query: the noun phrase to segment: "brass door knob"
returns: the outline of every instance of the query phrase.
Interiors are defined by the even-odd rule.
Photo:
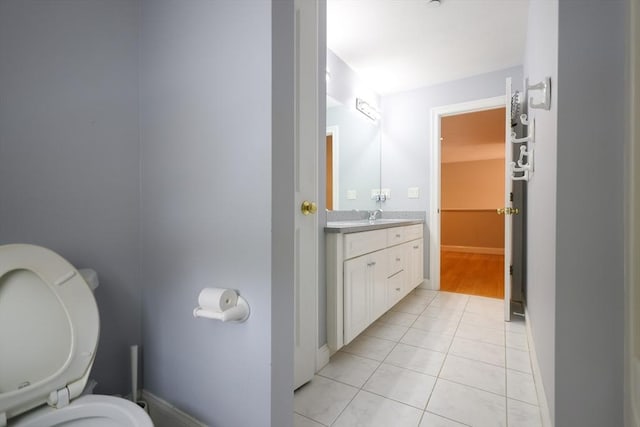
[[[511,215],[517,215],[519,214],[519,210],[518,208],[504,207],[506,208],[501,208],[497,209],[497,214],[502,215],[500,214]]]
[[[317,207],[316,203],[307,201],[306,200],[302,203],[301,207],[301,211],[304,215],[315,214],[317,211]]]

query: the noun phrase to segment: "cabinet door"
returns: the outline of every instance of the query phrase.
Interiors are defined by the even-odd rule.
[[[388,254],[384,251],[379,251],[349,260],[344,263],[344,344],[346,345],[378,318],[388,309],[387,286],[387,260]]]
[[[366,256],[350,259],[344,263],[344,344],[346,345],[369,325],[369,288],[370,264],[371,260]]]
[[[372,323],[388,309],[387,285],[388,269],[388,249],[370,254],[371,260],[368,265],[369,269],[369,284],[371,292],[371,300],[370,323]]]
[[[423,282],[424,278],[424,272],[423,243],[423,239],[420,239],[409,242],[410,254],[409,258],[410,270],[410,276],[409,280],[410,290],[418,286]]]

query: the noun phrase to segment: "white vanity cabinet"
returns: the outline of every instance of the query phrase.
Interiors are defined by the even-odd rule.
[[[423,281],[423,225],[419,224],[399,225],[367,231],[353,231],[356,227],[346,232],[326,232],[327,249],[327,326],[328,344],[332,353],[350,342],[371,324]]]
[[[351,341],[376,319],[386,311],[387,299],[387,260],[382,250],[344,261],[344,336],[346,342]]]

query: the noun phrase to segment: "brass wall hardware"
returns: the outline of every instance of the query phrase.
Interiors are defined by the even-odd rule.
[[[507,208],[498,208],[497,210],[497,214],[500,215],[504,214],[507,215],[518,215],[519,213],[519,209],[517,208],[505,207]]]
[[[304,215],[315,214],[317,211],[317,207],[316,203],[304,200],[301,206],[301,211]]]

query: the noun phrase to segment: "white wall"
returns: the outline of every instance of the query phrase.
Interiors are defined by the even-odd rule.
[[[556,285],[556,375],[555,420],[557,426],[623,426],[623,324],[624,289],[623,266],[623,157],[625,142],[625,109],[627,105],[628,87],[625,70],[627,1],[588,0],[584,1],[559,0],[558,64],[558,115]]]
[[[529,4],[528,25],[524,75],[529,78],[531,85],[537,83],[547,76],[551,76],[551,109],[547,111],[540,109],[529,109],[529,116],[536,119],[535,172],[527,185],[527,236],[526,243],[527,265],[527,302],[528,314],[544,388],[552,418],[555,411],[555,381],[556,289],[556,171],[558,138],[557,133],[558,100],[562,93],[562,89],[558,80],[558,0],[532,0]],[[530,92],[538,101],[541,95]]]
[[[376,107],[380,107],[380,96],[376,92],[363,82],[359,76],[354,70],[332,51],[327,49],[326,62],[326,69],[330,72],[330,77],[326,84],[326,94],[330,96],[337,101],[348,107],[355,108],[355,104],[356,98],[360,98]]]
[[[138,184],[137,31],[137,2],[133,0],[111,1],[68,1],[1,0],[0,5],[0,243],[20,242],[37,244],[54,249],[78,268],[91,267],[99,273],[100,285],[95,294],[100,312],[101,326],[99,347],[91,376],[99,382],[97,393],[127,393],[129,381],[128,345],[140,342],[140,291],[138,267]]]
[[[143,328],[145,351],[145,388],[206,423],[215,426],[270,426],[272,393],[290,392],[290,388],[272,389],[271,378],[272,361],[279,368],[282,361],[271,359],[272,330],[285,325],[283,321],[272,324],[271,241],[271,104],[271,2],[143,0],[141,4],[141,166],[141,274],[144,287]],[[245,324],[230,324],[193,318],[191,313],[196,304],[199,291],[206,286],[234,287],[249,301],[252,316]],[[293,291],[287,288],[283,294],[289,299]],[[292,334],[282,346],[292,345]]]

